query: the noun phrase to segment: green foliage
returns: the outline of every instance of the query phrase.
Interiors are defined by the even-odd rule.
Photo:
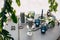
[[[11,5],[12,5],[12,0],[4,0],[4,5],[0,13],[0,40],[11,40],[9,39],[15,40],[11,37],[10,36],[9,32],[3,29],[4,24],[3,23],[7,21],[7,17],[6,14],[9,14],[13,22],[16,23],[17,23],[17,16],[15,15],[16,11],[14,9]],[[20,6],[20,0],[16,0],[17,5]],[[11,14],[12,15],[10,15],[10,14]]]
[[[16,0],[17,5],[20,6],[21,5],[20,0]]]
[[[4,6],[1,11],[0,14],[0,27],[3,27],[3,23],[7,21],[7,15],[6,17],[7,12],[8,14],[12,14],[10,15],[13,22],[16,23],[17,23],[17,18],[15,14],[16,12],[11,5],[12,5],[12,0],[4,0]],[[16,0],[16,2],[18,5],[19,7],[20,5],[20,0]]]
[[[51,25],[51,27],[55,27],[55,21],[50,21],[52,22],[47,23]]]
[[[12,21],[15,23],[17,23],[17,17],[15,15],[15,10],[11,16]]]
[[[49,5],[50,4],[49,8],[50,12],[54,11],[55,13],[57,11],[58,3],[54,0],[48,0]]]
[[[25,16],[28,18],[33,18],[34,19],[35,12],[33,11],[29,11],[28,15]]]
[[[12,36],[11,38],[11,36],[7,30],[3,29],[1,33],[0,31],[0,40],[6,40],[13,39],[14,40]]]
[[[0,40],[3,40],[3,38],[0,34]]]

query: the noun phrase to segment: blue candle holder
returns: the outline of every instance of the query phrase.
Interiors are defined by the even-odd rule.
[[[44,34],[45,34],[47,30],[47,26],[46,25],[42,25],[41,28],[41,33]]]
[[[39,27],[40,23],[40,20],[39,19],[35,19],[35,26],[38,27]]]

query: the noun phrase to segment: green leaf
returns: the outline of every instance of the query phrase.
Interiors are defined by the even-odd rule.
[[[0,17],[1,19],[2,15],[0,12]]]
[[[6,14],[5,16],[4,14],[3,22],[6,22],[7,20]]]
[[[4,29],[3,29],[1,34],[5,36],[10,35],[8,31]]]
[[[52,0],[48,0],[48,3],[51,3]]]
[[[20,6],[21,5],[20,0],[16,0],[17,5]]]
[[[12,0],[9,0],[9,4],[12,5]]]
[[[0,32],[2,32],[3,24],[2,26],[2,21],[0,19]]]
[[[3,28],[1,25],[3,24],[0,24],[0,28],[0,32],[2,32],[2,28]]]
[[[11,16],[12,21],[15,23],[17,23],[17,16],[15,15],[15,11],[14,11]]]
[[[57,11],[58,3],[54,0],[48,0],[49,4],[50,4],[49,8],[52,13],[52,11],[56,12]]]
[[[3,38],[1,34],[0,35],[0,40],[3,40]]]
[[[55,1],[56,0],[53,0],[53,4]]]
[[[54,9],[50,9],[50,12],[54,11],[52,10]]]
[[[58,5],[55,1],[55,5],[53,5],[53,9],[56,13]]]

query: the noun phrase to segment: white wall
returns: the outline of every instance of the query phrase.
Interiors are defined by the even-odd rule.
[[[36,15],[37,13],[40,14],[41,13],[41,9],[44,9],[44,14],[45,12],[48,8],[48,1],[46,0],[21,0],[21,6],[19,7],[18,8],[15,2],[13,4],[14,7],[17,11],[17,16],[22,10],[22,12],[35,11]]]
[[[44,13],[46,13],[49,8],[48,0],[21,0],[21,5],[22,6],[18,7],[15,2],[13,3],[13,7],[17,10],[17,14],[16,12],[17,16],[20,12],[26,12],[31,11],[35,11],[36,14],[40,14],[41,13],[41,9],[44,9]],[[60,16],[59,17],[60,12],[59,8],[60,10],[60,0],[56,0],[58,3],[58,11],[56,13],[52,13],[57,17],[55,18],[59,18]],[[14,0],[13,0],[13,1],[14,1]]]
[[[16,15],[19,15],[21,11],[22,12],[26,12],[31,11],[35,11],[36,14],[40,14],[41,13],[41,9],[44,9],[44,13],[46,13],[49,8],[48,0],[20,0],[21,2],[21,6],[19,8],[17,5],[15,1],[16,0],[13,0],[13,4],[12,5],[16,11]],[[57,17],[55,18],[59,18],[60,20],[60,15],[59,17],[60,13],[60,9],[59,11],[60,7],[60,0],[56,0],[58,3],[58,11],[56,13],[52,13]],[[0,12],[2,7],[3,7],[4,1],[2,0],[0,0]]]

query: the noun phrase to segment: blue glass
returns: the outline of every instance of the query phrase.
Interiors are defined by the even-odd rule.
[[[45,33],[47,31],[47,27],[44,25],[42,26],[41,27],[41,33]]]
[[[40,23],[40,20],[39,19],[35,19],[35,26],[38,27],[39,27]]]

